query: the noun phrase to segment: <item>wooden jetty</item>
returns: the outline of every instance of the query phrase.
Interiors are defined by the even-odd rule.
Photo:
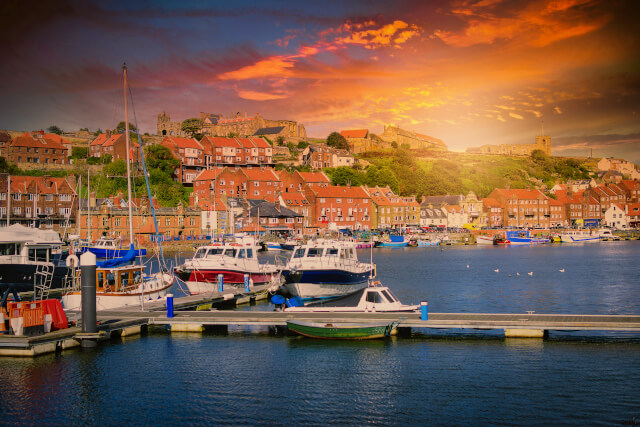
[[[0,335],[0,356],[25,356],[30,357],[76,347],[82,339],[107,340],[114,336],[128,336],[141,333],[144,328],[155,325],[176,332],[203,332],[207,327],[224,328],[233,325],[276,327],[284,327],[290,319],[332,323],[377,323],[381,321],[398,322],[402,332],[410,334],[413,329],[478,330],[503,330],[505,338],[546,338],[549,331],[619,331],[640,333],[640,315],[606,315],[538,314],[533,312],[506,314],[476,313],[429,313],[428,320],[421,320],[421,312],[397,313],[297,313],[278,311],[220,310],[215,308],[251,303],[266,298],[265,289],[256,287],[249,293],[235,293],[230,290],[225,294],[200,295],[176,298],[174,304],[174,317],[167,317],[166,302],[161,301],[145,305],[144,311],[139,307],[97,312],[98,332],[90,337],[83,335],[79,326],[34,337],[20,337],[9,335]],[[70,320],[74,320],[74,313],[69,313]]]

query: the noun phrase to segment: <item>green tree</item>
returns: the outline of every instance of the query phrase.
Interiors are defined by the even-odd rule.
[[[332,185],[336,185],[343,186],[347,185],[358,186],[363,184],[366,182],[366,178],[364,174],[359,172],[355,170],[350,167],[342,166],[342,167],[327,169],[326,171],[327,175],[331,178]]]
[[[86,159],[88,156],[89,152],[89,148],[87,147],[79,147],[75,146],[77,147],[72,147],[72,153],[70,157],[70,158],[75,159]]]
[[[9,174],[16,175],[20,173],[20,169],[14,164],[7,161],[4,157],[0,157],[0,173],[5,173]]]
[[[309,146],[309,143],[305,141],[301,141],[297,144],[297,147],[299,150],[303,150]]]
[[[47,128],[47,132],[59,135],[62,135],[63,131],[59,127],[55,125],[52,125]]]
[[[284,136],[280,135],[279,135],[276,140],[279,146],[283,146],[285,141],[285,140]]]
[[[144,146],[145,161],[149,170],[157,169],[170,176],[172,176],[174,172],[180,165],[180,161],[174,157],[173,153],[165,146],[158,144]]]
[[[336,132],[332,132],[327,138],[327,145],[334,148],[339,149],[349,150],[349,146],[347,141],[340,133]]]
[[[201,133],[203,125],[203,120],[199,118],[190,118],[183,121],[181,125],[181,130],[192,138]]]
[[[119,122],[114,131],[114,133],[116,133],[120,134],[125,133],[125,123],[126,122],[122,121],[120,122]],[[130,131],[134,132],[138,129],[133,124],[129,122],[129,129]]]

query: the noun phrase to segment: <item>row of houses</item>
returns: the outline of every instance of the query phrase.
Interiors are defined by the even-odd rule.
[[[56,134],[46,133],[42,131],[36,132],[27,132],[14,138],[5,132],[0,132],[0,157],[4,157],[8,161],[16,164],[21,167],[36,167],[39,165],[59,165],[70,164],[69,160],[72,150],[72,145],[70,141]]]
[[[460,228],[470,223],[478,227],[515,227],[538,228],[565,227],[580,224],[608,225],[620,228],[637,227],[640,213],[640,181],[624,180],[617,184],[609,183],[574,191],[573,187],[557,188],[552,198],[535,189],[496,189],[481,200],[471,191],[467,195],[425,196],[419,204],[414,196],[405,197],[397,195],[388,187],[348,186],[333,186],[324,172],[277,171],[269,167],[247,168],[233,166],[204,169],[194,179],[189,203],[163,209],[153,201],[161,233],[168,239],[257,230],[300,235],[312,235],[335,229],[370,230],[398,229],[421,227],[445,227]],[[0,175],[0,223],[20,223],[56,229],[62,233],[75,233],[79,230],[83,238],[95,239],[101,235],[126,236],[128,231],[128,205],[122,194],[102,199],[78,200],[73,179]],[[142,198],[131,201],[134,212],[133,226],[139,239],[150,239],[155,233],[148,200]]]

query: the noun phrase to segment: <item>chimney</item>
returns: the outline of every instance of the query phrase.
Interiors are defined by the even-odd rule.
[[[279,195],[278,195],[275,200],[274,205],[275,208],[279,213],[281,209]]]
[[[91,208],[95,208],[96,206],[96,195],[95,191],[91,191],[89,197],[89,201],[88,201],[90,209]]]
[[[106,132],[107,139],[108,138],[110,138],[112,134],[111,130],[107,129]]]

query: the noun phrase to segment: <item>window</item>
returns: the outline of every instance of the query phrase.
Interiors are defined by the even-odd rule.
[[[16,201],[20,201],[21,199],[21,193],[14,193],[13,195],[13,199]]]
[[[166,217],[165,220],[165,226],[171,226],[171,219],[170,217]]]
[[[13,210],[13,214],[16,215],[20,215],[21,213],[21,208],[19,207],[14,207]]]

